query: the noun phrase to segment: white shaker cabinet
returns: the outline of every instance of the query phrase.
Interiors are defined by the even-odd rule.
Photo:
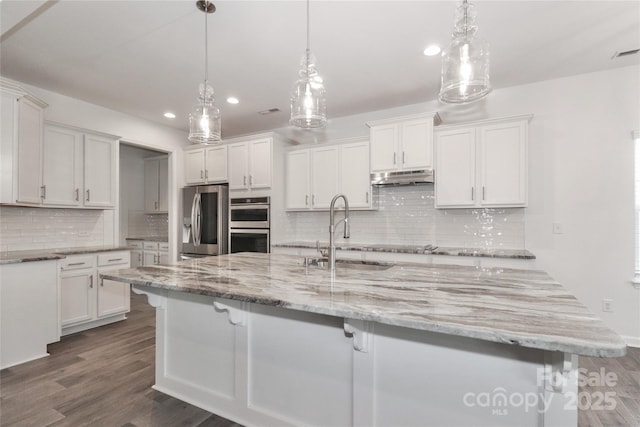
[[[366,123],[370,128],[371,162],[371,172],[385,172],[433,168],[433,134],[434,124],[440,124],[440,118],[437,113],[430,113],[383,120]]]
[[[168,212],[168,160],[166,156],[148,158],[144,160],[144,209],[146,213],[164,213]]]
[[[311,149],[305,149],[288,152],[286,156],[285,176],[286,208],[294,210],[302,210],[310,208],[310,181],[311,159]]]
[[[443,127],[436,132],[435,204],[437,208],[495,207],[525,207],[527,203],[527,168],[528,122],[532,116],[519,116],[509,118],[490,120]]]
[[[83,186],[83,134],[76,130],[46,123],[44,128],[43,161],[43,205],[72,206],[82,206],[81,194]]]
[[[258,139],[228,144],[228,164],[229,186],[229,190],[245,190],[271,188],[272,182],[272,138],[260,138]]]
[[[185,181],[187,185],[193,185],[219,183],[227,182],[228,178],[227,165],[227,145],[220,145],[211,147],[190,150],[185,153]]]
[[[311,207],[315,209],[329,209],[332,198],[339,193],[339,155],[340,151],[338,146],[330,146],[326,147],[314,148],[312,156],[311,177]]]
[[[115,206],[116,160],[116,149],[115,144],[116,140],[105,136],[90,134],[85,134],[84,139],[84,206],[93,207],[111,208]]]
[[[340,146],[340,191],[347,196],[351,208],[371,208],[372,204],[370,169],[370,148],[368,140],[354,143],[345,144]],[[342,206],[342,201],[340,200],[340,206]]]
[[[130,268],[130,256],[129,251],[112,251],[108,252],[86,255],[71,255],[60,261],[60,282],[61,336],[126,319],[126,314],[130,309],[130,284],[101,279],[100,274],[113,270]]]
[[[0,79],[0,88],[1,100],[0,111],[1,117],[0,130],[1,134],[0,145],[1,178],[0,197],[0,202],[8,204],[30,204],[37,205],[41,204],[43,192],[42,185],[42,150],[44,117],[43,110],[48,106],[45,102],[33,96],[17,85],[6,80]]]
[[[143,257],[143,265],[146,266],[165,264],[169,263],[169,259],[168,252],[169,248],[168,243],[164,242],[159,242],[146,241],[142,242],[143,252],[142,259]]]

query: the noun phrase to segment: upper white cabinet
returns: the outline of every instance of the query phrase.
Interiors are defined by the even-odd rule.
[[[272,184],[272,138],[260,138],[258,139],[228,144],[228,158],[229,190],[244,190],[270,188]]]
[[[148,158],[144,160],[144,209],[146,213],[164,213],[168,212],[168,160],[166,156]]]
[[[1,104],[0,108],[1,118],[0,128],[1,135],[0,146],[1,176],[0,199],[1,203],[40,204],[42,200],[42,157],[43,126],[44,122],[43,109],[48,106],[45,102],[31,95],[19,86],[4,80],[0,80]]]
[[[116,158],[116,145],[117,137],[101,134],[89,133],[81,129],[46,122],[44,130],[41,200],[42,205],[57,206],[99,208],[111,208],[115,206]]]
[[[228,178],[227,165],[227,145],[219,145],[215,146],[190,150],[185,153],[185,181],[187,185],[195,185],[227,182]]]
[[[518,116],[514,117],[448,126],[438,129],[435,134],[436,139],[435,150],[436,155],[435,180],[436,208],[490,207],[523,207],[527,205],[527,168],[528,122],[532,116]]]
[[[370,128],[371,172],[383,172],[422,169],[433,169],[433,133],[434,125],[440,124],[440,118],[437,113],[428,113],[366,123]]]
[[[350,208],[371,208],[371,190],[369,160],[369,141],[358,141],[339,145],[331,144],[325,146],[288,152],[286,156],[286,209],[291,210],[308,210],[312,209],[325,210],[329,208],[332,198],[337,194],[342,193],[346,195],[349,201]],[[335,206],[339,207],[345,206],[341,198]]]

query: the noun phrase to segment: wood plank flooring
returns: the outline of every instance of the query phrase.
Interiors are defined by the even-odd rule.
[[[97,426],[120,427],[167,426],[242,427],[230,421],[151,389],[154,382],[155,312],[146,302],[146,297],[132,294],[131,306],[132,310],[125,321],[65,337],[58,343],[48,346],[52,356],[0,371],[0,426]],[[586,386],[580,388],[582,399],[578,427],[640,426],[640,349],[630,348],[627,357],[614,359],[580,357],[580,366],[590,372],[598,372],[602,368],[617,375],[616,386]],[[613,410],[597,410],[598,393],[613,392],[616,406]]]

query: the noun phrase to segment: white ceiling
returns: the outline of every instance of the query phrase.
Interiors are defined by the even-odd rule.
[[[188,129],[188,113],[195,102],[204,71],[204,14],[195,8],[195,0],[122,1],[70,0],[51,1],[4,0],[0,2],[1,33],[0,72],[3,76],[177,128]],[[433,100],[439,89],[440,58],[422,56],[422,51],[430,42],[447,46],[458,1],[311,1],[311,49],[318,59],[318,69],[326,82],[329,118]],[[491,43],[491,78],[494,89],[640,63],[640,54],[612,60],[614,52],[640,48],[640,1],[481,1],[476,2],[479,34]],[[215,1],[217,12],[209,16],[209,74],[222,114],[223,138],[287,126],[289,111],[289,93],[297,75],[300,58],[305,48],[305,1],[261,1]],[[282,111],[264,117],[256,112],[275,107]],[[232,94],[241,100],[239,105],[226,104],[225,99]],[[179,116],[172,121],[163,117],[163,113],[170,110]]]

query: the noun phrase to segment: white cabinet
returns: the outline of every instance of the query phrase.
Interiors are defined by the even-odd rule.
[[[270,188],[272,184],[272,138],[262,138],[254,140],[232,143],[228,144],[229,190],[248,190],[255,189]]]
[[[332,198],[337,194],[342,193],[347,196],[351,208],[371,208],[371,190],[369,160],[369,141],[358,141],[344,144],[332,144],[316,148],[291,151],[287,153],[285,178],[286,206],[287,210],[307,210],[312,209],[325,210],[329,208]],[[341,198],[335,206],[343,208],[343,202]]]
[[[193,185],[219,183],[227,182],[228,178],[227,167],[227,145],[219,145],[217,146],[190,150],[185,153],[185,181],[187,185]]]
[[[443,127],[436,132],[435,150],[436,154],[435,180],[436,208],[488,207],[523,207],[527,205],[527,168],[528,124],[531,116],[517,116],[517,117],[470,123],[460,125]]]
[[[91,207],[112,208],[115,204],[116,190],[116,148],[115,146],[116,138],[92,134],[84,134],[84,206]]]
[[[19,86],[4,80],[0,80],[1,103],[0,108],[1,119],[0,128],[1,135],[0,144],[0,171],[1,177],[0,202],[8,204],[34,204],[39,205],[42,201],[43,190],[42,186],[43,114],[43,109],[48,105],[41,100],[31,95]]]
[[[139,267],[144,265],[143,256],[143,241],[131,241],[127,240],[127,247],[131,248],[130,251],[130,264],[131,268]]]
[[[148,158],[144,160],[144,209],[146,213],[164,213],[168,212],[168,160],[166,156]]]
[[[83,134],[75,130],[46,123],[44,128],[43,161],[43,205],[72,206],[82,206],[81,194],[83,183]]]
[[[162,242],[157,242],[146,241],[142,242],[143,248],[143,265],[146,266],[165,264],[169,263],[168,250],[168,243]]]
[[[99,275],[112,270],[130,268],[130,255],[128,251],[115,251],[88,255],[72,255],[60,261],[60,305],[61,335],[66,335],[106,324],[125,319],[125,315],[130,309],[130,284],[103,279]]]
[[[371,172],[382,172],[422,169],[431,169],[433,165],[433,132],[434,124],[440,124],[440,119],[437,113],[416,115],[366,123],[370,128],[371,156]]]

